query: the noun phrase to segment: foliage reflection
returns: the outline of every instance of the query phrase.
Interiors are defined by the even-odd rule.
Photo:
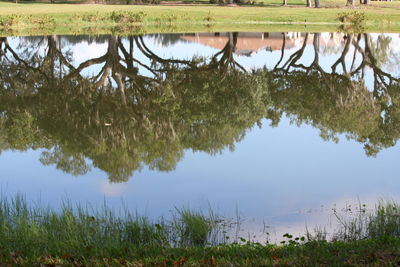
[[[210,57],[194,57],[188,60],[160,57],[156,51],[151,50],[142,36],[124,37],[115,36],[87,37],[54,36],[21,38],[17,48],[11,46],[7,38],[0,38],[0,151],[11,149],[16,150],[43,149],[40,160],[43,165],[54,165],[59,169],[74,175],[81,175],[96,167],[108,173],[110,181],[116,182],[127,181],[134,171],[146,166],[152,169],[163,171],[173,170],[187,149],[214,154],[235,146],[254,125],[260,125],[263,119],[269,119],[274,127],[278,125],[282,116],[287,115],[297,124],[307,123],[320,130],[322,139],[338,141],[338,133],[363,144],[367,155],[375,155],[381,150],[395,145],[400,136],[399,79],[384,71],[385,64],[393,58],[388,56],[390,40],[381,38],[373,42],[369,34],[344,35],[342,48],[329,72],[323,69],[320,62],[320,34],[304,34],[298,50],[288,56],[285,47],[286,34],[282,34],[281,56],[273,69],[264,68],[248,71],[238,63],[236,56],[238,33],[229,33],[225,46]],[[83,39],[87,41],[107,44],[107,49],[103,55],[76,64],[70,47]],[[313,58],[311,64],[302,64],[307,46],[313,49]],[[369,90],[366,85],[365,78],[369,71],[373,81],[373,88]],[[171,40],[166,36],[155,36],[168,44],[178,38],[175,34]],[[351,66],[347,66],[349,53],[354,53]]]

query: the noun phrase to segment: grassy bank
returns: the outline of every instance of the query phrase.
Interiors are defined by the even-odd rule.
[[[241,237],[226,238],[228,232],[238,225],[211,213],[205,214],[187,209],[177,209],[171,218],[154,221],[126,212],[123,217],[119,217],[106,207],[98,210],[75,208],[65,203],[59,213],[43,207],[29,207],[25,199],[17,195],[16,199],[0,199],[0,262],[4,264],[32,265],[37,264],[55,265],[126,266],[257,266],[298,264],[309,265],[328,264],[332,265],[355,264],[397,264],[400,260],[400,206],[393,203],[380,204],[371,214],[360,208],[356,216],[348,218],[338,218],[340,225],[328,242],[324,232],[309,233],[301,237],[294,237],[289,234],[283,235],[286,239],[283,245],[264,244],[247,241]]]
[[[0,262],[16,266],[219,266],[223,267],[242,266],[397,266],[400,259],[400,238],[388,238],[386,239],[353,241],[349,242],[309,242],[300,246],[286,246],[280,247],[251,244],[240,245],[236,244],[202,248],[203,247],[150,249],[145,248],[138,250],[135,254],[131,253],[120,256],[93,256],[86,253],[78,254],[79,253],[57,255],[49,253],[45,253],[41,256],[33,258],[18,252],[10,252],[3,250],[0,255]]]
[[[342,2],[331,1],[329,6],[337,6],[328,8],[307,8],[303,6],[282,7],[275,4],[260,6],[238,6],[234,7],[211,5],[192,5],[182,6],[158,5],[154,6],[136,5],[106,5],[84,4],[63,4],[29,3],[16,4],[7,2],[0,2],[0,27],[3,32],[12,31],[23,34],[36,33],[40,31],[48,33],[82,32],[96,29],[100,31],[143,32],[153,32],[168,28],[174,32],[193,31],[217,31],[228,28],[251,29],[255,27],[259,29],[279,24],[288,24],[297,25],[297,30],[304,30],[306,26],[309,30],[320,31],[329,30],[334,27],[336,29],[343,23],[338,20],[338,14],[345,12],[351,13],[353,9],[345,8]],[[388,31],[393,32],[400,31],[400,5],[397,1],[390,3],[375,4],[371,6],[359,6],[355,9],[366,16],[364,31]]]

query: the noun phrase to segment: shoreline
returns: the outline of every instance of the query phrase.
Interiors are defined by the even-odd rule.
[[[357,32],[400,32],[400,9],[387,7],[375,9],[367,8],[328,8],[282,7],[243,6],[233,7],[203,5],[194,6],[172,5],[154,5],[150,6],[140,5],[104,5],[82,4],[15,4],[2,2],[0,6],[0,36],[13,35],[68,34],[85,34],[114,33],[126,34],[165,33],[241,31],[291,31],[302,32],[311,31],[315,32],[332,31]],[[361,24],[357,24],[346,21],[339,21],[339,16],[344,14],[349,17],[353,14],[365,16],[365,21]]]
[[[63,202],[60,211],[55,211],[45,206],[31,206],[21,194],[10,198],[0,197],[0,264],[26,266],[38,265],[55,266],[240,266],[277,266],[300,265],[314,266],[321,265],[396,265],[400,260],[400,227],[398,219],[399,204],[392,202],[380,202],[372,212],[366,212],[364,204],[355,210],[356,215],[348,214],[344,217],[337,214],[341,226],[334,233],[333,239],[328,239],[325,230],[306,231],[304,235],[296,236],[289,233],[284,234],[285,241],[275,244],[254,242],[239,236],[231,240],[227,235],[228,231],[239,226],[240,222],[233,223],[210,210],[208,214],[187,208],[176,209],[171,219],[161,218],[154,222],[140,215],[128,212],[121,218],[105,205],[100,210],[81,206],[74,207],[70,201]]]

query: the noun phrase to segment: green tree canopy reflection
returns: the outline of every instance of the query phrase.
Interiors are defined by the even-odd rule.
[[[56,37],[52,36],[47,38],[48,53],[44,56],[34,55],[27,56],[31,61],[15,56],[10,61],[8,57],[3,58],[2,71],[19,69],[19,73],[13,71],[2,77],[1,105],[3,114],[1,123],[6,126],[2,135],[9,148],[21,150],[43,148],[48,149],[42,154],[41,163],[46,164],[54,164],[58,168],[76,175],[86,173],[90,168],[88,162],[108,173],[111,181],[126,181],[133,171],[146,166],[152,169],[166,171],[173,170],[186,149],[216,154],[227,147],[233,149],[235,143],[242,139],[246,131],[263,118],[265,112],[266,84],[262,76],[244,72],[226,60],[225,51],[220,61],[215,57],[210,64],[201,59],[194,59],[190,61],[169,60],[160,58],[147,49],[141,37],[131,38],[129,42],[136,42],[151,61],[150,66],[145,66],[154,74],[150,77],[140,75],[132,63],[138,60],[133,57],[132,50],[125,48],[118,37],[110,36],[106,54],[98,58],[88,60],[75,68],[56,46],[52,46]],[[91,65],[104,63],[100,73],[88,77],[80,75],[83,70]],[[14,55],[14,51],[7,45],[4,52]],[[20,74],[21,80],[16,79]]]
[[[399,80],[382,70],[385,56],[371,40],[370,35],[345,35],[343,50],[329,72],[322,68],[320,62],[319,34],[305,34],[302,47],[285,59],[285,38],[283,34],[282,56],[273,69],[262,69],[247,71],[234,59],[238,33],[230,33],[225,48],[208,58],[194,57],[188,60],[162,58],[149,48],[142,37],[130,37],[123,39],[117,36],[101,37],[101,42],[107,43],[107,49],[102,56],[73,65],[73,54],[58,36],[32,37],[24,40],[18,50],[12,48],[5,37],[0,40],[0,151],[11,149],[15,150],[44,149],[40,161],[74,175],[86,174],[93,166],[107,172],[112,182],[126,181],[134,172],[146,166],[151,169],[166,171],[173,170],[182,158],[185,150],[202,151],[212,154],[231,148],[245,136],[246,132],[265,118],[270,119],[272,125],[277,125],[284,114],[297,124],[307,123],[320,130],[323,139],[337,141],[340,133],[363,144],[368,155],[374,155],[384,148],[394,146],[400,137]],[[308,43],[313,47],[314,59],[309,66],[300,63]],[[365,84],[364,78],[366,67],[373,71],[374,88],[370,91]],[[347,66],[345,59],[349,52],[359,53],[361,59]],[[138,51],[147,58],[145,62],[137,57]],[[387,39],[381,37],[382,46],[387,47]],[[139,68],[147,70],[148,75],[142,74]],[[24,42],[30,46],[24,48]]]

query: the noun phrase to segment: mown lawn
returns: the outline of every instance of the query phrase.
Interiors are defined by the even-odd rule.
[[[278,5],[280,1],[274,0],[262,0],[265,6],[237,6],[233,7],[213,5],[192,5],[188,6],[158,5],[108,5],[86,4],[64,4],[30,3],[15,4],[10,2],[0,2],[0,16],[13,14],[22,15],[46,15],[54,19],[56,26],[61,26],[71,24],[76,16],[80,14],[102,14],[117,11],[144,12],[146,15],[142,24],[153,24],[166,22],[173,23],[189,24],[204,23],[211,20],[214,24],[222,23],[226,24],[261,23],[299,23],[338,24],[337,14],[349,10],[345,5],[344,1],[331,0],[321,2],[322,6],[341,6],[341,8],[308,8],[301,6],[302,1],[296,0],[288,2],[297,6],[282,7]],[[372,6],[364,7],[356,7],[357,11],[365,13],[368,27],[378,28],[387,27],[400,24],[400,3],[397,1],[392,3],[380,2],[373,2]],[[108,21],[98,21],[97,24],[105,23]]]

